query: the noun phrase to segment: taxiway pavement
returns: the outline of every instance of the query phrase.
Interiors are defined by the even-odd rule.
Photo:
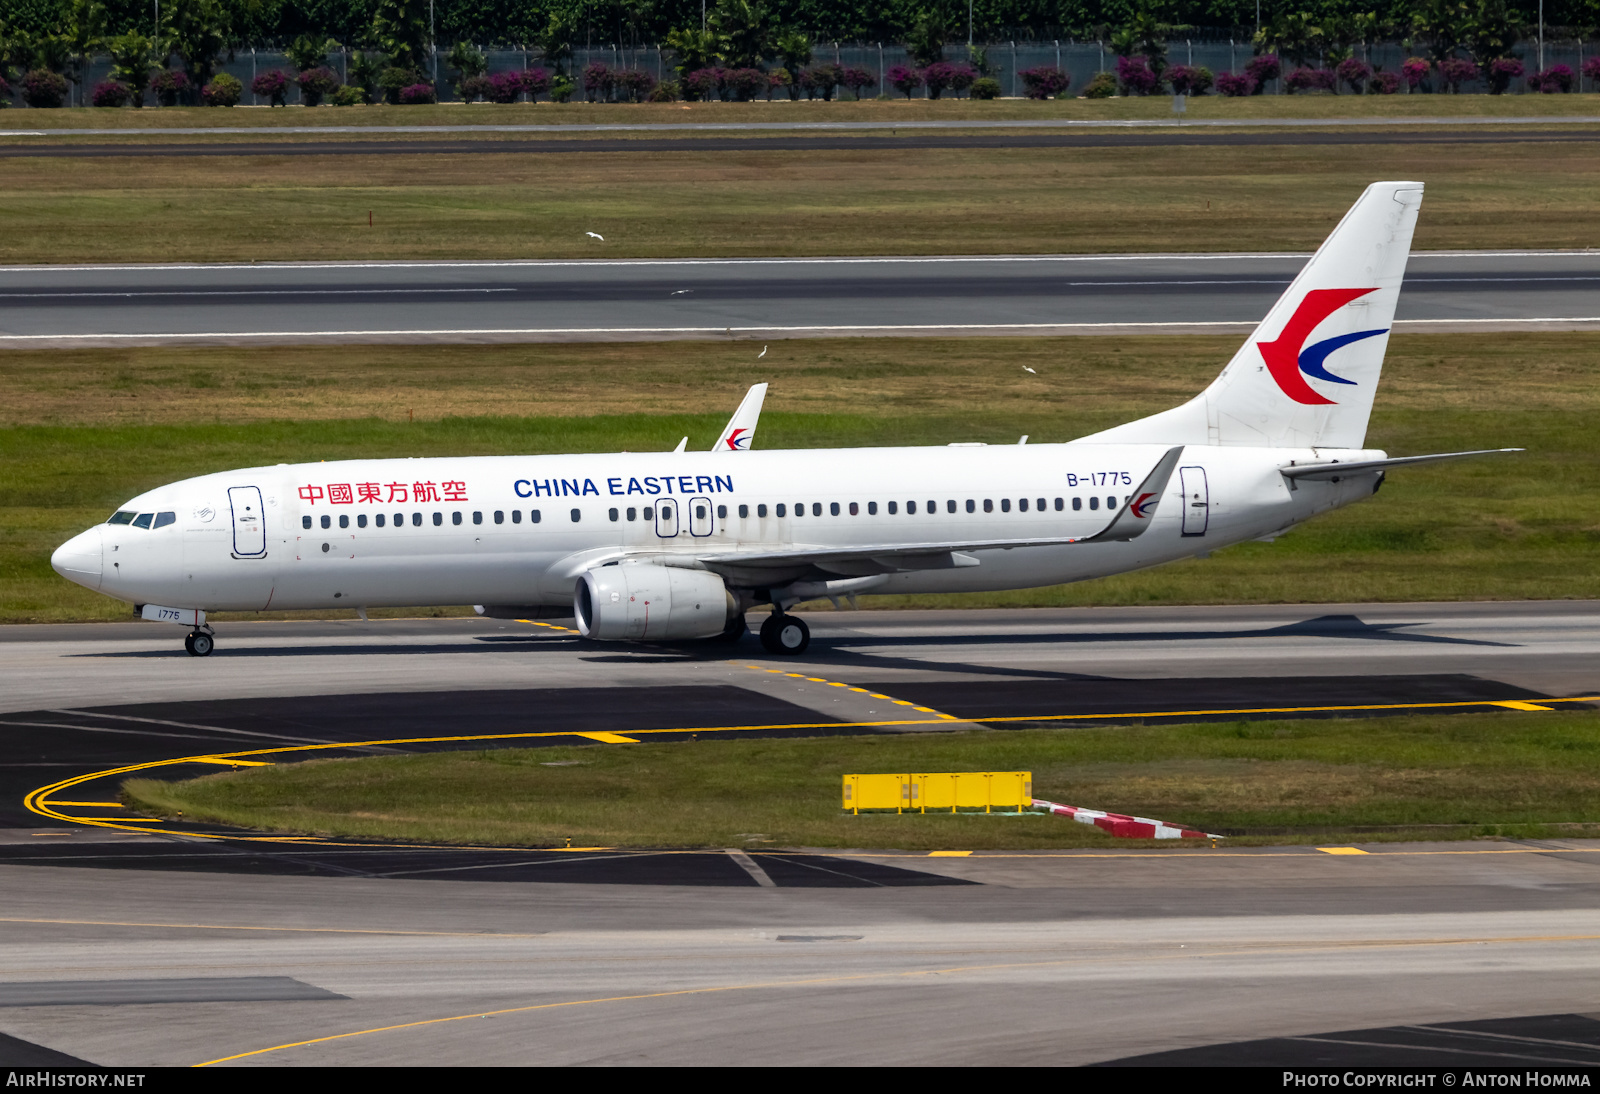
[[[1600,840],[1373,845],[1334,855],[1314,847],[971,854],[966,856],[805,849],[609,854],[246,843],[88,827],[67,817],[115,817],[115,805],[25,810],[22,795],[52,781],[141,761],[307,742],[344,742],[344,754],[408,746],[364,744],[422,734],[541,732],[552,742],[710,733],[920,732],[963,726],[1307,713],[1511,709],[1600,694],[1600,602],[810,613],[814,642],[805,657],[773,661],[755,645],[593,648],[556,626],[476,619],[223,623],[211,658],[183,654],[180,629],[148,624],[17,627],[0,630],[0,892],[0,1064],[170,1065],[675,1063],[1072,1064],[1181,1052],[1172,1062],[1588,1064],[1600,1051],[1594,978],[1600,967]],[[115,792],[113,780],[55,797],[91,803]]]
[[[1118,256],[969,256],[749,259],[403,262],[157,266],[0,267],[0,347],[241,343],[356,342],[431,343],[858,336],[1249,332],[1310,256],[1299,254],[1187,254]],[[1600,251],[1419,253],[1412,256],[1397,313],[1396,331],[1600,329]]]

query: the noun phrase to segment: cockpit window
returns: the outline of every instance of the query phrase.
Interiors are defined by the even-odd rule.
[[[153,518],[155,514],[151,513],[142,513],[135,517],[131,524],[135,527],[142,529],[149,529]]]
[[[175,512],[171,511],[164,511],[156,514],[152,529],[158,529],[175,523]]]
[[[133,511],[118,511],[109,518],[107,523],[113,525],[125,525],[131,523],[137,514]]]

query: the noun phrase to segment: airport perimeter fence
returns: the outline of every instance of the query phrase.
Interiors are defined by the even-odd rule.
[[[1007,98],[1025,94],[1021,73],[1035,67],[1056,66],[1071,75],[1067,96],[1078,94],[1096,73],[1114,71],[1117,57],[1106,41],[1003,41],[982,43],[992,75]],[[896,66],[916,67],[906,48],[896,43],[816,43],[811,65],[831,63],[868,70],[876,81],[861,97],[905,97],[886,83],[886,72]],[[654,48],[597,47],[576,49],[563,67],[578,86],[572,101],[584,100],[581,73],[590,64],[602,64],[616,70],[640,69],[659,81],[678,78],[670,51]],[[1254,54],[1248,40],[1175,40],[1168,41],[1168,63],[1207,67],[1215,74],[1241,71]],[[279,69],[290,78],[287,102],[300,103],[300,91],[293,81],[295,67],[282,51],[241,50],[217,68],[240,80],[245,89],[241,105],[269,105],[251,90],[255,76]],[[1600,81],[1583,75],[1584,63],[1600,53],[1594,40],[1545,40],[1542,53],[1544,68],[1566,64],[1573,74],[1572,91],[1600,91]],[[555,69],[538,48],[487,47],[488,75],[540,67]],[[1357,47],[1355,56],[1382,70],[1396,72],[1411,53],[1397,42]],[[109,57],[92,58],[83,85],[72,88],[69,104],[81,106],[97,83],[111,79]],[[459,101],[442,51],[432,58],[427,75],[434,77],[439,102]],[[1529,77],[1540,69],[1538,42],[1526,41],[1516,47]],[[330,55],[327,64],[343,82],[348,82],[350,50]],[[966,45],[946,46],[945,60],[962,63],[968,59]],[[1488,82],[1479,77],[1461,84],[1462,93],[1488,93]],[[1525,78],[1510,81],[1507,94],[1533,94]],[[1281,76],[1263,90],[1268,94],[1286,93]],[[1437,75],[1430,82],[1435,92],[1444,90]],[[836,96],[847,101],[853,97],[841,87]],[[927,88],[918,88],[912,96],[926,98]],[[1399,93],[1416,93],[1402,81]],[[788,98],[780,88],[769,97]]]

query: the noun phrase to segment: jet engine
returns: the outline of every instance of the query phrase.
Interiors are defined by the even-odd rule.
[[[720,576],[704,571],[640,563],[624,564],[589,569],[578,579],[574,594],[574,612],[579,632],[587,638],[602,640],[664,640],[706,638],[721,635],[733,610],[731,599]]]

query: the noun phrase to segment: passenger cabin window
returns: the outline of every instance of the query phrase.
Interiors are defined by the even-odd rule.
[[[493,518],[494,523],[498,525],[504,523],[505,517],[504,511],[494,511]]]
[[[423,523],[423,514],[420,512],[414,512],[412,515],[412,525],[415,527],[421,527]]]
[[[311,516],[307,515],[302,517],[302,527],[308,530],[313,527],[313,521]]]
[[[718,505],[717,510],[717,515],[719,519],[726,519],[728,514],[727,505]]]
[[[965,504],[966,512],[971,513],[975,513],[975,503],[974,499],[967,499]]]
[[[534,509],[536,510],[530,510],[529,517],[531,523],[537,524],[541,522],[542,515],[540,510]]]
[[[645,521],[654,521],[654,509],[651,507],[644,507],[641,512],[641,518]]]
[[[887,511],[889,515],[897,515],[897,502],[893,501],[887,502]],[[914,503],[909,503],[910,507],[908,511],[914,512]],[[869,512],[871,511],[869,507]]]
[[[878,503],[874,501],[868,503],[867,509],[868,515],[876,515],[878,510]],[[852,514],[854,514],[856,504],[852,503]]]
[[[1010,499],[1001,499],[1000,506],[1002,512],[1010,512],[1011,508],[1011,503]],[[986,501],[985,508],[985,512],[989,511],[988,503]]]
[[[386,519],[384,514],[379,513],[375,515],[374,519],[376,527],[381,528],[385,527]]]
[[[342,528],[349,528],[349,517],[346,513],[339,516],[339,526]]]
[[[746,504],[741,504],[738,508],[738,514],[741,519],[749,518],[749,506]]]
[[[463,520],[461,511],[454,511],[452,514],[452,525],[457,526],[461,525]]]
[[[1092,510],[1099,510],[1099,500],[1098,496],[1092,496],[1089,500],[1089,508]]]
[[[474,511],[472,519],[474,525],[481,525],[483,522],[483,515],[481,511]]]
[[[107,523],[113,525],[126,525],[131,523],[137,514],[133,511],[118,511],[109,518]]]
[[[1078,511],[1082,509],[1082,500],[1078,497],[1074,497],[1072,500],[1072,508],[1074,511]]]
[[[573,523],[577,523],[581,521],[581,510],[577,508],[573,508],[570,512],[570,518]]]
[[[324,529],[329,529],[331,526],[331,517],[328,515],[323,515],[320,519],[320,526]]]
[[[405,522],[404,514],[396,512],[393,516],[393,523],[396,528],[402,527]]]
[[[779,503],[776,505],[775,512],[777,517],[782,518],[786,516],[786,507],[784,503]]]
[[[638,515],[638,511],[636,507],[629,507],[626,511],[626,518],[630,523],[636,520]]]
[[[985,499],[983,503],[983,511],[986,513],[992,513],[994,508],[993,500],[989,499]],[[969,500],[968,504],[969,508],[969,512],[973,503]]]
[[[764,503],[757,505],[757,516],[760,518],[765,518],[768,514],[768,506]]]
[[[953,514],[957,512],[957,502],[953,499],[949,499],[947,502],[947,509],[948,513]],[[930,502],[929,505],[930,512],[934,510],[935,506],[935,502]]]
[[[620,517],[620,511],[616,508],[610,508],[608,511],[609,520],[613,522],[619,521]]]
[[[357,526],[361,528],[367,527],[368,521],[367,515],[361,513],[357,518]]]
[[[812,515],[820,517],[822,514],[822,507],[821,503],[812,503]],[[834,503],[833,514],[837,516],[838,512],[837,503]]]
[[[511,520],[513,524],[520,524],[522,520],[522,515],[520,510],[513,510],[511,513]]]
[[[1046,503],[1046,499],[1041,497],[1037,499],[1037,509],[1041,512],[1045,512],[1047,507]],[[1057,508],[1060,508],[1059,499],[1058,500]]]
[[[175,512],[170,511],[156,513],[152,529],[158,529],[166,526],[175,523]]]
[[[917,503],[914,501],[908,501],[906,504],[906,510],[908,515],[915,515],[917,511]],[[893,512],[893,508],[891,508],[891,513]]]
[[[830,505],[830,515],[835,516],[840,515],[840,503],[836,502],[832,502]]]
[[[1117,507],[1118,503],[1117,499],[1113,496],[1108,496],[1106,499],[1106,507],[1109,509],[1113,509]]]
[[[442,526],[443,522],[443,516],[442,512],[435,511],[432,515],[432,522],[435,527]]]

